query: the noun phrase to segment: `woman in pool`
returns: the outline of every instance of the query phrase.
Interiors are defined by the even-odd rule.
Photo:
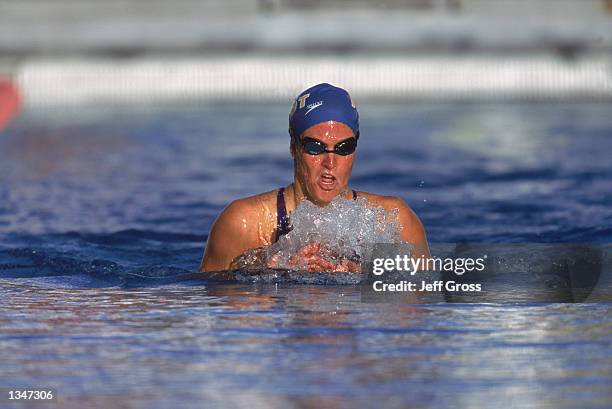
[[[365,198],[370,205],[383,207],[388,210],[397,209],[399,219],[401,239],[415,247],[413,256],[430,256],[425,231],[418,217],[402,199],[363,192],[356,192],[348,187],[359,136],[358,113],[348,93],[343,89],[324,83],[303,91],[293,103],[289,118],[290,151],[294,161],[294,181],[287,187],[234,201],[225,208],[213,224],[199,270],[203,272],[229,270],[232,266],[232,261],[247,251],[271,245],[290,230],[289,215],[303,200],[308,200],[319,206],[327,206],[337,195],[348,199]],[[354,271],[358,267],[344,262],[335,265],[319,254],[320,246],[314,243],[305,248],[297,255],[310,271]]]

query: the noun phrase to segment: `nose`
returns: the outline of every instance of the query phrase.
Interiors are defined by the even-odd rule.
[[[323,154],[323,159],[322,163],[325,168],[330,170],[334,168],[336,164],[337,159],[335,154],[327,152]]]

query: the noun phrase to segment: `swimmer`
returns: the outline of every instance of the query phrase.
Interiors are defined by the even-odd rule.
[[[290,214],[302,201],[307,200],[319,206],[325,206],[338,196],[351,200],[364,197],[369,205],[382,207],[388,210],[396,209],[399,219],[401,239],[414,247],[414,257],[429,257],[429,249],[424,228],[418,217],[402,199],[354,190],[348,187],[359,137],[359,123],[358,112],[347,91],[323,82],[304,91],[293,102],[289,117],[290,150],[294,166],[293,182],[286,187],[233,201],[222,212],[212,226],[202,261],[199,268],[200,272],[221,271],[231,269],[233,260],[250,250],[270,246],[290,231]],[[325,257],[316,255],[319,248],[316,243],[308,246],[301,251],[306,259],[309,271],[345,270],[345,265],[336,270]]]

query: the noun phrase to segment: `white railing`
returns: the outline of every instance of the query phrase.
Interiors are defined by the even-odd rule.
[[[343,58],[321,57],[285,57],[272,59],[260,57],[157,59],[148,59],[132,61],[110,60],[30,60],[21,66],[15,77],[27,106],[56,106],[82,104],[225,100],[234,101],[287,101],[299,91],[320,82],[328,82],[348,88],[356,100],[381,99],[461,100],[472,99],[524,99],[551,100],[579,98],[593,100],[612,100],[612,57],[578,61],[566,61],[548,56],[530,57],[482,57],[359,57]]]

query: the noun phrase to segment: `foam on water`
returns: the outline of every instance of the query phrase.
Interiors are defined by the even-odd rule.
[[[249,269],[270,268],[288,270],[314,270],[311,263],[314,256],[334,266],[331,270],[346,272],[359,270],[358,263],[369,256],[373,243],[402,243],[399,233],[400,226],[396,209],[388,211],[382,207],[370,205],[366,199],[348,200],[338,195],[328,206],[320,207],[305,199],[291,214],[292,230],[269,247],[249,251],[239,258],[234,265],[239,269]]]

